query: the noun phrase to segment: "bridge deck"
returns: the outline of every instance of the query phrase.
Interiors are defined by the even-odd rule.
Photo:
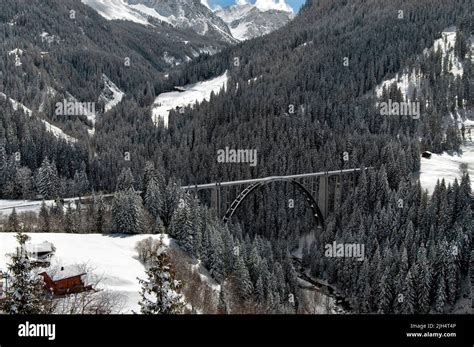
[[[208,184],[190,185],[181,187],[182,189],[187,190],[200,190],[211,189],[216,188],[216,186],[224,187],[228,186],[245,185],[251,184],[259,182],[266,183],[274,181],[281,181],[285,180],[305,178],[325,176],[332,176],[351,173],[362,171],[358,168],[356,169],[350,169],[331,171],[312,173],[301,174],[282,176],[271,176],[262,178],[242,180],[235,181],[221,182],[210,183]]]

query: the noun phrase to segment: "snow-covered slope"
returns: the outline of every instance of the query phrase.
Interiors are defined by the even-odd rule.
[[[177,91],[160,94],[155,100],[152,111],[152,118],[155,124],[157,124],[161,118],[166,126],[168,125],[168,118],[171,110],[181,107],[192,106],[205,100],[209,100],[212,92],[218,94],[221,90],[226,88],[228,79],[228,74],[227,72],[222,75],[210,80],[190,85],[187,85],[181,88],[184,91]]]
[[[235,5],[216,10],[216,14],[227,23],[234,37],[242,41],[264,35],[278,29],[284,25],[294,17],[293,10],[283,0],[276,2],[272,0],[266,1],[257,1],[254,5],[246,0],[241,0]]]
[[[463,173],[467,171],[471,177],[474,177],[474,143],[472,143],[461,147],[462,153],[456,153],[452,154],[444,153],[439,155],[433,153],[430,159],[425,158],[421,158],[420,182],[424,190],[426,188],[431,195],[437,182],[439,180],[445,179],[446,184],[450,183],[452,184],[456,178],[460,181]]]
[[[81,0],[81,2],[91,7],[97,11],[100,15],[108,20],[125,20],[135,22],[144,25],[150,25],[147,18],[146,14],[140,12],[132,8],[123,0]]]
[[[65,133],[59,128],[53,125],[45,120],[40,120],[45,126],[47,131],[51,133],[58,138],[65,139],[67,142],[74,143],[78,140],[70,136]],[[30,117],[32,117],[33,111],[17,101],[13,99],[7,97],[4,93],[0,93],[0,98],[7,99],[10,101],[14,110],[21,110]]]
[[[21,57],[23,54],[23,50],[17,48],[9,52],[8,53],[9,56],[13,56],[15,60],[15,66],[20,67],[18,66],[22,66]]]
[[[437,52],[441,52],[443,59],[448,59],[448,72],[455,76],[462,77],[463,73],[463,68],[462,64],[456,56],[455,57],[454,50],[455,43],[456,41],[457,31],[456,27],[452,27],[445,29],[442,33],[442,37],[434,42],[434,50]]]
[[[462,77],[463,73],[463,65],[455,55],[454,53],[454,49],[457,33],[456,27],[448,27],[441,34],[441,38],[435,40],[433,46],[424,50],[426,55],[431,51],[440,52],[443,58],[443,62],[447,58],[449,70],[447,72],[456,77]],[[379,98],[382,94],[384,86],[386,89],[395,82],[397,86],[401,91],[403,96],[411,101],[413,92],[416,88],[419,90],[423,80],[427,76],[422,76],[419,72],[415,71],[408,72],[404,71],[403,73],[398,74],[393,78],[385,81],[376,88],[376,94]],[[470,39],[474,42],[474,38]]]
[[[135,248],[138,242],[150,237],[157,240],[162,236],[145,234],[139,235],[120,235],[48,233],[29,233],[31,244],[39,244],[45,241],[52,243],[57,250],[51,260],[51,268],[69,267],[79,267],[85,265],[94,272],[86,275],[86,283],[90,274],[101,279],[99,289],[107,290],[120,295],[123,301],[123,309],[120,313],[140,313],[139,305],[141,286],[137,278],[146,279],[145,267],[138,259],[138,254]],[[215,291],[219,291],[220,287],[210,276],[208,272],[201,263],[181,250],[175,240],[164,234],[163,239],[164,244],[172,250],[179,251],[184,260],[192,270],[196,272],[205,283]],[[0,233],[0,271],[5,271],[10,260],[7,255],[15,251],[17,244],[14,233]]]
[[[104,102],[104,112],[108,112],[118,104],[120,103],[125,95],[104,73],[103,75],[104,89],[99,97],[99,102]]]
[[[86,264],[95,270],[93,274],[103,278],[102,283],[103,288],[122,295],[125,302],[124,313],[140,312],[138,303],[139,299],[140,285],[137,278],[146,278],[145,269],[143,265],[137,258],[135,246],[138,241],[151,237],[158,239],[159,235],[134,235],[134,236],[89,234],[85,235],[77,234],[33,233],[29,235],[32,243],[37,244],[46,241],[53,243],[57,250],[51,261],[52,265],[67,266]],[[6,270],[6,264],[10,261],[5,254],[14,252],[17,245],[14,233],[0,233],[0,270]],[[165,245],[170,245],[170,239],[165,236],[164,241]]]

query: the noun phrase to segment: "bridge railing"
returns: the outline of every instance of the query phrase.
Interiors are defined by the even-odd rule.
[[[255,183],[260,182],[264,182],[279,181],[287,179],[296,179],[317,177],[324,176],[334,176],[344,174],[348,174],[358,172],[364,170],[371,169],[368,167],[366,168],[360,168],[339,170],[311,173],[291,175],[277,176],[272,176],[260,178],[232,181],[193,185],[184,186],[180,187],[185,190],[195,190],[214,189],[218,186],[223,187],[241,185],[246,185]]]

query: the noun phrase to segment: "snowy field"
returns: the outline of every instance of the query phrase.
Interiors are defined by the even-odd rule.
[[[228,80],[228,74],[227,72],[220,76],[210,80],[184,86],[182,92],[174,91],[176,92],[169,92],[161,94],[156,98],[153,106],[152,115],[153,121],[156,125],[161,118],[166,126],[168,125],[168,119],[170,111],[179,107],[183,107],[192,106],[205,100],[209,101],[212,92],[218,94],[221,90],[226,88]]]
[[[455,178],[459,180],[462,176],[461,166],[463,163],[466,167],[471,179],[474,178],[474,142],[468,145],[462,146],[462,155],[456,154],[451,155],[447,153],[439,154],[432,154],[431,159],[423,158],[421,159],[420,182],[424,190],[427,189],[430,194],[432,193],[436,184],[437,180],[445,179],[446,185],[454,182]]]
[[[76,234],[33,233],[29,235],[32,243],[41,243],[45,241],[53,243],[57,250],[52,260],[52,265],[64,266],[86,264],[94,269],[94,275],[103,277],[102,284],[104,288],[122,295],[125,300],[123,313],[139,312],[139,293],[141,288],[137,278],[146,278],[144,266],[137,258],[135,246],[138,241],[151,237],[158,239],[160,235],[141,235],[125,236],[121,235]],[[17,244],[14,233],[0,233],[0,270],[6,270],[6,265],[9,260],[5,255],[16,250]],[[164,241],[166,245],[170,245],[170,239],[165,236]]]

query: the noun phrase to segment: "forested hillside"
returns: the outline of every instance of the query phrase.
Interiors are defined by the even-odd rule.
[[[43,1],[23,1],[5,0],[2,4],[2,10],[0,16],[0,33],[2,53],[0,59],[0,91],[34,111],[35,115],[52,121],[71,135],[81,137],[84,142],[88,141],[86,126],[91,126],[91,122],[80,115],[75,117],[58,117],[54,112],[56,103],[65,99],[97,103],[97,114],[104,112],[104,106],[99,97],[104,88],[103,74],[130,98],[135,100],[141,105],[148,105],[158,93],[172,86],[166,80],[165,75],[167,71],[206,52],[215,52],[227,46],[227,43],[203,37],[189,30],[180,30],[167,25],[145,27],[135,23],[122,21],[107,21],[93,10],[79,1],[59,1],[55,0]]]

